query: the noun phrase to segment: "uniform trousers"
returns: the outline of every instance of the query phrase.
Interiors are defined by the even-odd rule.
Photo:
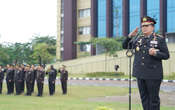
[[[159,93],[161,82],[163,80],[159,79],[139,79],[138,77],[137,82],[138,86],[140,95],[143,108],[143,110],[160,110],[160,102]]]
[[[12,81],[6,80],[7,84],[7,94],[12,94],[14,91],[14,81]]]
[[[55,81],[49,81],[49,91],[50,95],[53,95],[55,92]]]
[[[26,81],[27,94],[25,95],[31,95],[32,91],[32,82],[30,81]]]
[[[63,94],[67,94],[67,80],[61,80],[62,92]]]
[[[18,81],[15,81],[16,94],[17,95],[19,95],[21,92],[21,82],[17,80]]]
[[[0,81],[0,95],[2,92],[3,81]]]
[[[43,83],[41,81],[37,81],[38,94],[38,96],[42,96],[43,92]]]

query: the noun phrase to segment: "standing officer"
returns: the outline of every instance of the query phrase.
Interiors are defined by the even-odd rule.
[[[4,77],[4,68],[3,70],[2,66],[0,66],[0,94],[2,94],[2,88]]]
[[[62,89],[62,91],[63,95],[67,94],[67,86],[68,74],[68,70],[67,72],[66,67],[67,66],[63,65],[62,66],[58,71],[60,74],[60,78]]]
[[[34,73],[34,79],[32,83],[32,89],[31,90],[33,94],[34,91],[35,82],[36,76],[36,69],[34,65],[31,66],[31,67]]]
[[[45,74],[44,68],[41,66],[40,65],[37,69],[37,75],[36,79],[37,81],[38,95],[36,96],[42,96],[43,92],[43,87]]]
[[[34,71],[32,68],[31,69],[29,64],[26,68],[26,83],[27,93],[26,94],[27,96],[31,96],[32,92],[32,85],[34,78]]]
[[[7,90],[7,94],[12,94],[14,91],[14,70],[12,65],[7,65],[6,76]]]
[[[49,71],[48,69],[47,73],[49,76],[48,83],[49,81],[49,91],[50,95],[53,95],[55,92],[55,84],[57,73],[56,69],[52,66],[54,65],[51,65]]]
[[[21,69],[22,73],[21,72],[22,76],[20,77],[22,77],[21,88],[21,93],[23,93],[25,88],[25,67],[22,63],[21,66],[22,71]]]
[[[133,76],[137,78],[137,82],[141,99],[143,108],[145,110],[160,110],[160,102],[159,93],[161,82],[163,78],[162,60],[165,60],[169,58],[169,52],[165,41],[165,37],[163,37],[154,33],[154,26],[156,23],[154,19],[150,17],[146,16],[146,17],[141,18],[141,30],[143,34],[144,35],[141,35],[137,36],[138,32],[138,28],[137,28],[132,32],[129,35],[123,43],[123,48],[126,49],[129,47],[131,49],[132,47],[135,51],[135,55],[133,69]],[[131,39],[133,38],[132,37],[136,36],[136,38]]]
[[[21,74],[22,76],[22,71],[21,71],[19,66],[17,64],[14,71],[14,74],[15,85],[16,91],[16,95],[20,95],[21,93],[21,85],[22,79]]]

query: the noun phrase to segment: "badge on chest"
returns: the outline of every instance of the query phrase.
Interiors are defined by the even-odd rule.
[[[154,48],[158,46],[158,41],[154,40],[150,41],[150,45],[153,49]]]

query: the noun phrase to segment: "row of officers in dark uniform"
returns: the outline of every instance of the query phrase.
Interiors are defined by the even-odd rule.
[[[68,72],[65,68],[67,67],[64,65],[62,65],[62,67],[58,69],[58,72],[51,64],[50,68],[45,71],[45,70],[42,66],[26,65],[28,66],[20,65],[21,66],[17,65],[16,66],[10,65],[8,65],[5,67],[0,66],[0,94],[2,94],[3,83],[4,79],[6,80],[7,90],[7,94],[13,94],[15,89],[16,93],[16,95],[19,95],[23,93],[26,86],[26,94],[24,95],[31,96],[34,91],[34,86],[36,81],[37,84],[38,94],[37,96],[42,96],[43,94],[43,87],[44,83],[45,75],[48,75],[49,95],[54,95],[55,91],[55,86],[57,74],[59,71],[60,75],[60,80],[63,94],[67,94],[67,88]]]

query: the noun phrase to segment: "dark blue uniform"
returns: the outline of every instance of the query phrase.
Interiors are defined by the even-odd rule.
[[[45,73],[44,69],[39,69],[41,70],[37,70],[37,77],[36,78],[38,91],[38,95],[36,96],[42,96],[43,92],[43,87],[44,83]]]
[[[26,72],[26,85],[27,91],[26,95],[30,96],[32,93],[32,84],[34,80],[34,70],[32,69],[28,70]]]
[[[58,71],[60,74],[60,79],[62,88],[62,92],[63,94],[67,94],[67,85],[68,75],[68,71],[66,70],[58,70]]]
[[[19,69],[15,69],[14,76],[15,85],[16,91],[16,95],[17,95],[21,94],[21,90],[22,80],[22,71]]]
[[[52,68],[46,73],[49,75],[48,81],[49,83],[49,91],[50,95],[53,95],[55,92],[55,82],[57,74],[57,73],[56,69]]]
[[[131,38],[127,37],[123,43],[123,48],[126,49],[129,47],[130,49],[133,48],[135,52],[135,55],[133,67],[133,76],[137,78],[139,90],[144,110],[160,110],[160,106],[159,91],[161,82],[163,78],[163,73],[162,60],[165,60],[169,58],[169,53],[165,40],[165,38],[160,36],[160,35],[153,34],[147,37],[146,37],[142,35],[138,37],[138,39],[132,41]],[[153,55],[149,55],[149,50],[150,48],[154,48],[157,50],[156,55],[152,56]]]
[[[14,69],[7,69],[6,72],[6,76],[7,90],[7,94],[12,94],[14,91]]]
[[[2,92],[2,88],[4,77],[4,69],[0,69],[0,95]]]

